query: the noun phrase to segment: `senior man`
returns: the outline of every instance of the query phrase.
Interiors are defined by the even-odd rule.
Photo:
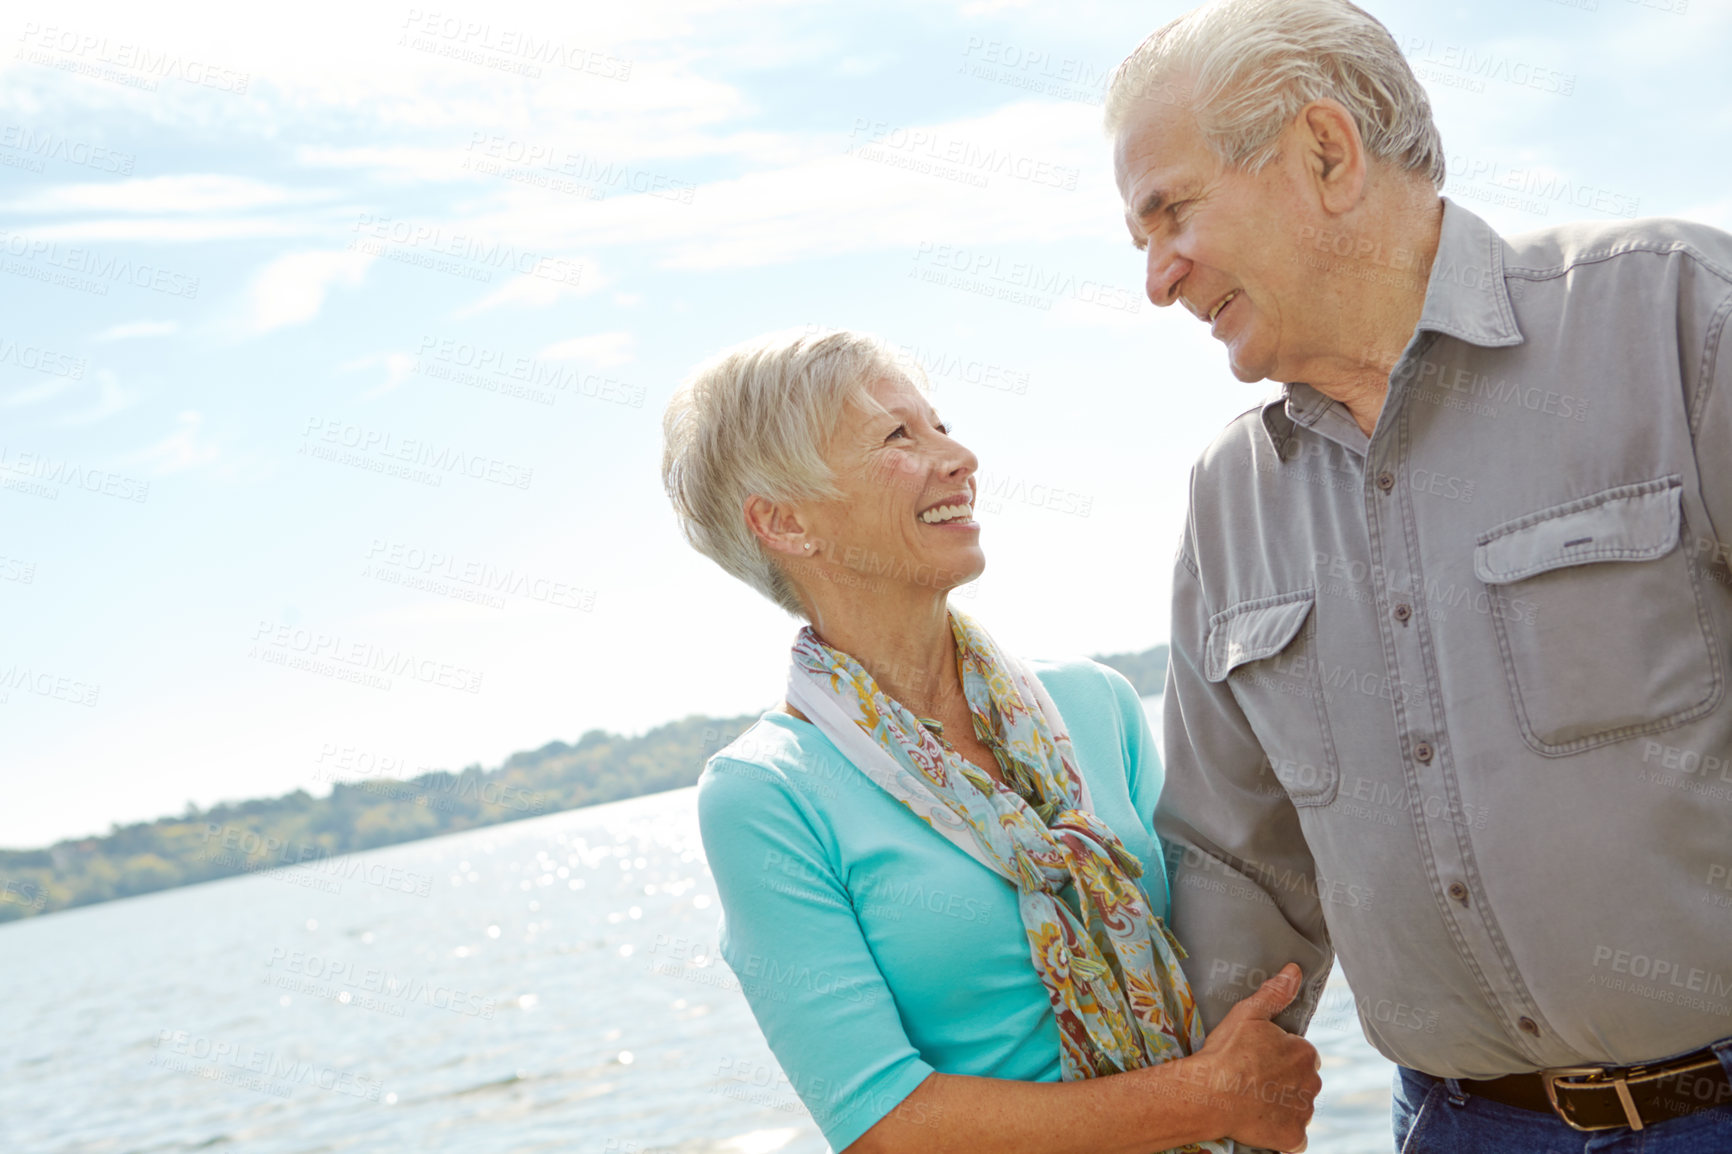
[[[1732,531],[1732,236],[1678,220],[1572,224],[1507,239],[1445,197],[1443,152],[1426,97],[1384,26],[1344,0],[1221,0],[1160,29],[1121,65],[1108,90],[1107,119],[1130,236],[1147,254],[1147,294],[1156,305],[1182,304],[1224,344],[1236,378],[1282,382],[1280,393],[1229,423],[1192,470],[1187,527],[1177,557],[1165,723],[1166,782],[1155,823],[1172,856],[1173,920],[1209,1024],[1291,958],[1307,969],[1307,1002],[1282,1022],[1303,1029],[1337,951],[1368,1039],[1398,1066],[1394,1125],[1403,1151],[1732,1150],[1732,710],[1725,693],[1732,607],[1724,537]]]

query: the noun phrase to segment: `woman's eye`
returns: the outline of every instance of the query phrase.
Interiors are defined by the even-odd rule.
[[[949,425],[944,423],[940,423],[934,427],[941,435],[949,436],[951,432],[951,429]]]
[[[898,436],[906,436],[906,425],[898,425],[886,438],[886,440],[894,439]]]

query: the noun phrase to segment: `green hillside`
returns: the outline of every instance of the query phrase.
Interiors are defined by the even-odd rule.
[[[278,797],[219,804],[205,811],[191,805],[180,815],[112,828],[108,835],[66,840],[41,850],[0,850],[0,922],[256,871],[315,862],[347,853],[692,785],[708,757],[756,720],[756,714],[724,719],[695,716],[628,738],[594,729],[572,746],[557,741],[531,752],[516,753],[491,772],[476,764],[457,773],[438,771],[407,779],[377,777],[335,784],[329,797],[315,797],[301,789]],[[1166,665],[1166,646],[1140,653],[1096,658],[1122,671],[1144,695],[1159,692]]]

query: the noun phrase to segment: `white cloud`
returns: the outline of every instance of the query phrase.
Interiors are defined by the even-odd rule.
[[[27,234],[33,239],[53,241],[87,241],[204,242],[229,240],[276,239],[329,233],[330,228],[309,217],[247,216],[243,217],[137,218],[102,218],[51,225],[30,227]]]
[[[97,182],[52,186],[1,204],[0,210],[16,212],[57,213],[88,211],[131,213],[221,213],[315,202],[334,198],[338,194],[327,190],[295,190],[253,178],[219,174],[179,174],[111,182]]]
[[[382,382],[362,394],[361,399],[370,399],[395,389],[413,373],[418,358],[412,354],[401,351],[367,356],[346,362],[338,366],[338,372],[349,372],[381,366],[387,371]]]
[[[331,288],[338,284],[353,288],[361,284],[374,257],[366,253],[344,250],[293,253],[274,260],[257,274],[248,290],[251,329],[260,333],[309,321],[319,313]]]
[[[38,404],[58,398],[70,400],[88,394],[93,384],[96,392],[95,404],[62,416],[56,423],[63,425],[77,425],[93,423],[113,415],[131,406],[137,399],[137,394],[121,387],[114,373],[105,369],[97,369],[87,381],[68,377],[54,378],[17,389],[0,398],[0,407],[11,408]]]
[[[618,196],[590,204],[581,214],[533,189],[509,188],[505,210],[475,222],[491,234],[522,235],[549,249],[631,246],[660,257],[663,267],[701,269],[761,266],[845,253],[903,248],[912,253],[920,243],[1000,245],[1021,241],[1122,238],[1122,220],[1095,108],[1080,104],[1022,101],[974,118],[924,125],[880,124],[866,117],[855,133],[807,137],[796,161],[774,168],[698,185],[689,204],[651,195]]]
[[[200,439],[200,431],[203,421],[202,414],[189,409],[178,414],[176,431],[128,458],[149,464],[158,475],[169,474],[209,464],[219,456],[219,450],[213,445]]]
[[[56,377],[46,380],[42,380],[7,393],[0,402],[0,406],[11,408],[35,404],[45,401],[74,389],[77,383],[72,377]]]
[[[140,321],[114,325],[90,338],[97,343],[134,338],[175,335],[179,330],[179,323],[175,321],[156,322],[152,321]]]
[[[536,275],[519,275],[512,278],[498,289],[453,313],[456,317],[465,318],[503,306],[518,305],[543,309],[572,296],[587,295],[609,283],[593,263],[567,262],[573,268],[581,267],[581,272],[575,284]]]
[[[295,162],[302,167],[366,170],[384,180],[396,183],[413,183],[431,181],[449,181],[471,175],[460,168],[463,150],[446,147],[436,148],[416,146],[369,146],[352,147],[322,146],[301,146],[295,150]]]
[[[87,408],[67,414],[59,423],[68,426],[77,426],[97,423],[132,407],[140,399],[137,391],[124,388],[110,370],[99,370],[93,375],[98,389],[98,395],[94,404]]]
[[[428,215],[547,251],[633,245],[668,267],[708,269],[773,264],[821,255],[912,247],[925,240],[972,243],[1059,239],[1111,230],[1118,217],[1085,186],[1103,179],[1105,149],[1092,105],[1024,100],[978,117],[911,128],[975,155],[1000,151],[1083,172],[1084,183],[1066,191],[962,163],[927,166],[990,181],[988,189],[896,165],[933,159],[925,149],[891,149],[877,162],[843,154],[871,137],[847,138],[841,129],[873,112],[868,106],[836,120],[837,131],[734,129],[756,111],[742,92],[705,74],[726,42],[695,49],[689,41],[698,28],[726,30],[714,4],[674,1],[627,13],[587,11],[580,25],[563,12],[530,8],[503,12],[494,27],[531,29],[633,62],[629,84],[578,74],[517,83],[494,70],[436,57],[401,45],[403,15],[366,14],[343,36],[322,38],[321,51],[269,75],[246,104],[274,110],[279,122],[258,125],[258,134],[279,136],[282,118],[306,118],[333,104],[366,117],[368,144],[304,145],[295,151],[301,165],[350,170],[358,178],[466,193],[458,211]],[[331,235],[340,209],[328,194],[222,175],[196,174],[73,187],[75,206],[103,215],[30,231],[43,239],[185,241]],[[504,306],[547,307],[565,296],[556,285],[511,281],[456,314],[464,318]],[[316,315],[326,282],[302,280],[308,290],[264,312],[270,328]],[[589,200],[507,177],[557,175],[574,161],[605,199]],[[684,160],[726,159],[731,177],[698,184],[689,201],[664,194],[700,177]],[[801,46],[798,30],[767,37],[753,36],[754,51],[776,57]],[[302,34],[285,28],[282,37],[250,42],[251,51],[296,58],[285,45]],[[493,155],[524,160],[507,173],[478,171],[472,162]],[[189,205],[210,206],[194,218],[178,216]],[[630,191],[660,187],[664,196]],[[583,292],[599,286],[586,274]]]
[[[548,136],[604,157],[628,160],[653,152],[660,143],[717,151],[704,129],[754,111],[736,88],[711,76],[711,61],[786,37],[780,32],[739,34],[753,7],[793,7],[809,0],[635,0],[630,4],[497,3],[486,7],[369,7],[329,0],[308,0],[259,35],[237,26],[229,9],[214,3],[183,0],[144,12],[112,0],[68,0],[55,12],[57,29],[73,38],[94,37],[112,48],[141,45],[178,60],[199,61],[248,81],[244,94],[191,84],[169,75],[149,94],[28,61],[6,69],[7,88],[45,103],[116,114],[143,113],[159,127],[189,130],[205,137],[267,141],[327,139],[332,118],[340,118],[359,140],[390,140],[373,161],[381,167],[416,167],[409,134],[450,142],[453,126],[473,126],[520,137]],[[520,59],[522,46],[539,46],[535,62]],[[453,59],[453,49],[481,59]],[[528,67],[522,75],[501,65]]]
[[[557,360],[575,359],[587,361],[604,368],[630,363],[635,359],[635,335],[629,332],[618,331],[593,334],[557,342],[546,347],[539,354],[540,359]]]

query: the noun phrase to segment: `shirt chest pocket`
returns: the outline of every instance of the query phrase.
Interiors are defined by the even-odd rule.
[[[1314,590],[1306,589],[1239,603],[1211,617],[1205,645],[1204,673],[1209,682],[1227,682],[1268,758],[1276,780],[1297,806],[1328,805],[1336,795],[1339,771],[1327,715],[1315,644]]]
[[[1723,693],[1723,666],[1712,639],[1699,577],[1679,543],[1682,535],[1681,483],[1673,476],[1611,489],[1521,518],[1482,535],[1474,554],[1475,574],[1493,593],[1493,622],[1517,721],[1526,742],[1543,755],[1560,756],[1684,724],[1716,708]]]

